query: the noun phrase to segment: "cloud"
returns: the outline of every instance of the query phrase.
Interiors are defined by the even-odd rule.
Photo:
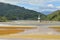
[[[0,2],[11,3],[11,4],[17,4],[17,3],[28,3],[28,4],[32,4],[32,5],[41,5],[41,4],[44,4],[45,2],[48,2],[49,0],[0,0]],[[51,0],[50,1],[51,1]]]
[[[52,4],[48,4],[48,7],[54,7],[54,5]]]
[[[0,2],[8,3],[12,4],[16,4],[19,3],[19,0],[15,1],[17,0],[0,0]]]
[[[0,2],[8,3],[20,6],[33,10],[40,11],[53,11],[59,9],[60,9],[60,5],[59,7],[60,3],[60,0],[0,0]],[[24,4],[29,4],[27,5]],[[21,6],[21,4],[22,4],[22,5]],[[30,6],[29,7],[29,5],[30,5]],[[31,5],[32,5],[32,6],[31,7]],[[36,8],[36,6],[37,6],[37,7]]]
[[[52,2],[57,1],[55,0],[0,0],[0,2],[8,3],[13,4],[23,4],[21,3],[26,4],[27,4],[39,6],[46,6],[46,5],[48,2]],[[53,7],[53,6],[54,5],[50,4],[47,6]],[[58,1],[60,0],[57,0]]]
[[[55,7],[58,9],[60,9],[60,6]]]
[[[0,2],[3,2],[13,4],[24,3],[30,4],[33,5],[41,5],[41,6],[46,4],[48,2],[53,2],[57,1],[55,2],[59,1],[60,1],[60,0],[0,0]]]

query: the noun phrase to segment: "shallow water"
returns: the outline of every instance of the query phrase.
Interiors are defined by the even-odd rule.
[[[23,26],[21,25],[26,26],[36,26],[38,28],[34,29],[26,29],[24,30],[26,31],[17,33],[15,34],[21,35],[34,34],[38,34],[51,35],[60,35],[60,32],[54,31],[56,30],[52,29],[47,27],[56,26],[60,26],[60,24],[59,23],[53,24],[48,23],[48,24],[43,23],[43,24],[35,22],[32,21],[32,23],[30,22],[25,22],[27,23],[22,22],[18,23],[1,23],[0,26],[5,25],[3,26],[14,25],[18,25]],[[5,38],[7,39],[0,38],[0,40],[60,40],[60,39],[53,39],[55,38],[51,39],[47,39],[49,38],[43,39],[42,38],[38,39],[34,38],[35,39],[31,38],[25,38],[27,39],[20,38],[18,39],[14,38],[15,39],[9,38],[11,39]]]

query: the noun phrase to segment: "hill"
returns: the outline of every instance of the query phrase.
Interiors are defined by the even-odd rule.
[[[23,8],[25,7],[20,7],[18,6],[5,3],[0,3],[0,17],[5,17],[9,20],[30,20],[28,19],[32,20],[36,20],[39,14],[40,16],[41,14],[41,19],[44,20],[46,15],[42,14],[42,13],[31,10]]]
[[[48,15],[47,18],[48,20],[59,21],[60,21],[60,10],[56,10],[58,11],[55,11]]]

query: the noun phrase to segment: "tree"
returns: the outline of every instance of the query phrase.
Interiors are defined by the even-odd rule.
[[[9,20],[7,18],[3,16],[2,18],[0,15],[0,22],[5,22]]]

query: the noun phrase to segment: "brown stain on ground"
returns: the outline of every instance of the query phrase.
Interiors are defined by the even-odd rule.
[[[34,29],[38,27],[35,27],[31,26],[33,27],[29,26],[0,26],[0,29],[4,28],[5,29]]]
[[[60,27],[56,26],[54,27],[48,27],[52,29],[53,29],[58,32],[60,32]]]
[[[37,27],[30,27],[26,26],[28,27],[24,26],[0,26],[0,35],[12,34],[23,32],[26,31],[23,29],[35,29]]]
[[[36,39],[43,38],[54,39],[60,39],[60,35],[43,35],[37,34],[39,35],[34,34],[32,35],[19,35],[13,36],[15,35],[9,36],[11,35],[0,36],[0,38],[34,38],[32,39],[38,38]]]
[[[12,34],[20,32],[24,32],[24,30],[19,30],[13,29],[15,30],[0,30],[0,35]]]

